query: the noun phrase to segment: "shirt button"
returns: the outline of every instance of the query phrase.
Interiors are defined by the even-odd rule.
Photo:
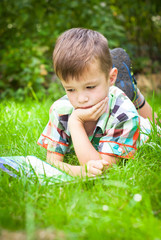
[[[122,148],[120,146],[118,149],[118,152],[122,152]]]

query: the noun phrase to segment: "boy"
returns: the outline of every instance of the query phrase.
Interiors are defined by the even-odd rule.
[[[135,107],[123,91],[118,88],[113,86],[117,78],[117,68],[112,66],[112,61],[106,38],[98,32],[86,29],[74,28],[65,32],[58,38],[53,55],[54,68],[57,75],[59,77],[67,95],[56,101],[50,108],[50,118],[46,127],[38,140],[38,144],[47,149],[47,161],[57,167],[73,176],[94,176],[102,174],[103,169],[117,162],[120,157],[124,158],[128,158],[132,157],[138,146],[147,140],[148,137],[142,131],[150,133],[150,124],[148,120],[139,116]],[[74,166],[63,162],[64,155],[69,149],[73,142],[74,149],[81,166]]]

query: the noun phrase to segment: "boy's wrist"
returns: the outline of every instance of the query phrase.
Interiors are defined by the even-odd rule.
[[[78,176],[81,177],[85,177],[87,174],[85,165],[81,166],[72,166],[72,170],[71,168],[72,172],[72,176],[76,176],[74,177]]]
[[[81,128],[84,124],[82,120],[81,122],[81,119],[77,117],[75,113],[73,112],[70,117],[68,121],[68,124],[70,131],[72,127],[73,128],[81,126]]]

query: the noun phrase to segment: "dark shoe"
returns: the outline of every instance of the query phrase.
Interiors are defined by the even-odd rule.
[[[134,101],[136,97],[136,93],[137,89],[136,85],[137,83],[132,73],[131,75],[131,62],[129,57],[125,50],[121,48],[116,48],[110,51],[112,58],[113,67],[115,67],[118,69],[118,73],[115,85],[123,91],[124,91],[126,95],[130,98],[131,101]]]

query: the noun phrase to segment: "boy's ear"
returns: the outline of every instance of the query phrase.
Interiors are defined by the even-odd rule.
[[[118,72],[117,68],[113,67],[115,68],[112,68],[109,74],[109,84],[110,86],[114,85],[117,78],[117,74]]]

